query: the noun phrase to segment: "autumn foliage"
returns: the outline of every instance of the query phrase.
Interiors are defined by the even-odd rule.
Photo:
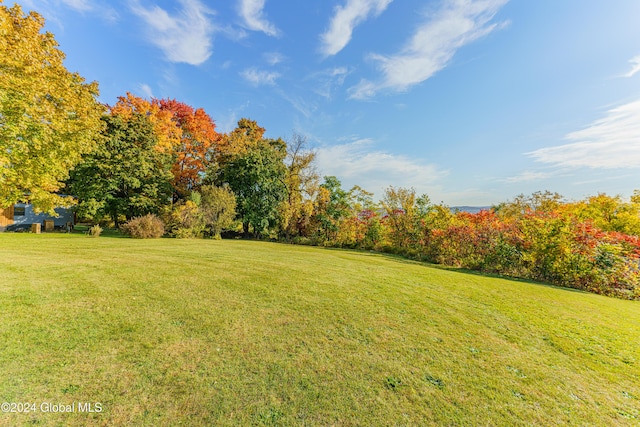
[[[125,120],[129,120],[134,114],[139,114],[147,117],[154,129],[157,140],[156,150],[164,152],[171,152],[180,144],[182,133],[181,127],[177,126],[173,119],[173,115],[170,111],[162,110],[158,102],[149,101],[127,92],[126,96],[118,97],[118,101],[110,109],[111,115],[120,117]]]
[[[152,101],[154,105],[158,105],[161,112],[171,114],[172,121],[180,131],[180,141],[174,149],[175,161],[172,170],[174,177],[174,186],[179,195],[185,196],[190,191],[198,188],[201,184],[205,171],[211,163],[218,148],[221,137],[216,131],[215,123],[207,113],[201,108],[196,109],[184,103],[174,100],[161,99]]]
[[[179,197],[186,197],[189,191],[196,189],[201,185],[204,173],[219,151],[221,137],[216,131],[215,123],[207,113],[201,108],[196,109],[182,102],[168,99],[154,99],[149,101],[127,92],[127,96],[119,97],[117,102],[110,110],[112,115],[116,115],[126,119],[137,113],[145,115],[153,125],[158,140],[157,145],[157,150],[171,153],[175,156],[172,170],[174,177],[174,189]]]
[[[36,12],[24,13],[19,5],[8,7],[0,3],[0,209],[10,206],[19,201],[31,203],[35,209],[52,212],[55,207],[71,203],[70,199],[60,197],[59,193],[70,170],[80,161],[82,156],[94,148],[94,137],[100,133],[103,124],[100,119],[105,107],[97,102],[98,86],[97,82],[87,83],[83,77],[66,69],[64,65],[65,54],[59,49],[53,34],[43,31],[44,19]]]
[[[640,206],[636,203],[625,203],[619,198],[607,198],[618,204],[613,210],[610,203],[605,204],[612,213],[606,222],[602,220],[602,209],[597,209],[608,196],[602,195],[574,203],[563,202],[548,193],[535,193],[530,199],[540,198],[543,203],[523,204],[518,199],[495,208],[477,213],[453,212],[442,205],[418,206],[412,190],[389,188],[386,193],[383,210],[377,215],[367,211],[343,217],[331,245],[375,249],[444,265],[528,279],[629,299],[640,299],[640,236],[615,230],[628,229],[635,224]],[[636,215],[626,215],[635,209]]]

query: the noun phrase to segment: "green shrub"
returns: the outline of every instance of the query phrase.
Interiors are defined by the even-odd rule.
[[[201,238],[205,230],[205,223],[202,212],[196,203],[188,199],[186,202],[175,206],[175,207],[169,216],[168,226],[170,235],[177,238]],[[200,197],[198,193],[192,193],[192,197],[196,194]]]
[[[384,235],[384,228],[380,221],[376,216],[372,216],[366,224],[366,229],[363,240],[362,244],[363,248],[368,249],[372,249],[381,243],[383,239]]]
[[[133,218],[123,225],[121,228],[124,233],[134,238],[138,238],[142,239],[149,238],[160,238],[165,232],[164,223],[156,215],[150,214],[145,215],[145,216]]]
[[[229,229],[233,226],[236,215],[236,198],[234,194],[228,186],[218,187],[209,185],[201,187],[201,199],[200,210],[202,214],[207,235],[215,239],[219,239],[222,232]]]

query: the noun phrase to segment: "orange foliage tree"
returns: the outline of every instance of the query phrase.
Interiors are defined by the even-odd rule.
[[[117,102],[111,109],[111,114],[120,116],[126,119],[136,112],[148,117],[153,126],[158,139],[157,150],[164,152],[171,152],[175,157],[172,169],[174,177],[173,183],[176,195],[181,198],[185,198],[190,191],[197,188],[201,185],[205,170],[213,160],[221,141],[220,135],[216,132],[215,123],[207,113],[201,108],[196,109],[182,102],[166,99],[154,99],[149,101],[129,93],[123,97],[119,97]]]
[[[182,102],[162,99],[153,101],[153,105],[158,105],[161,112],[170,113],[174,124],[181,129],[181,136],[179,144],[174,149],[176,157],[173,169],[175,190],[180,197],[185,197],[189,191],[199,188],[205,171],[213,160],[221,139],[215,128],[215,123],[207,113],[201,108],[196,109]]]
[[[128,92],[126,96],[118,97],[118,101],[114,106],[110,107],[110,113],[129,120],[134,113],[138,113],[147,117],[152,124],[158,140],[157,147],[158,151],[168,152],[172,151],[180,144],[182,133],[181,128],[177,126],[173,119],[172,113],[161,109],[158,102],[152,102],[136,96]]]

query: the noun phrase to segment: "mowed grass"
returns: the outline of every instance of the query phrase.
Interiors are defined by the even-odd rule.
[[[592,425],[640,425],[640,304],[537,284],[447,270],[377,254],[247,241],[145,240],[53,234],[40,235],[0,233],[0,402],[36,402],[38,411],[27,413],[0,413],[0,425],[140,425],[145,426],[210,425],[301,425],[318,426],[457,425]],[[69,405],[76,402],[75,413],[41,412],[41,403]],[[102,413],[77,412],[77,402],[100,402]]]

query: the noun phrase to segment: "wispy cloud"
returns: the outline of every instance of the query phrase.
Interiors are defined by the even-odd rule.
[[[324,175],[335,175],[348,187],[356,184],[380,196],[383,189],[390,185],[406,187],[414,187],[420,193],[427,192],[429,186],[446,176],[447,172],[432,164],[427,163],[418,159],[377,150],[373,146],[373,141],[369,139],[359,139],[344,144],[321,147],[317,151],[317,162],[320,172]]]
[[[198,0],[178,0],[183,8],[176,14],[171,14],[158,6],[147,8],[143,7],[138,1],[133,2],[131,9],[137,15],[147,24],[149,33],[149,41],[162,50],[168,61],[178,63],[185,63],[193,65],[199,65],[205,62],[212,53],[212,38],[217,29],[208,17],[214,13]]]
[[[70,7],[79,11],[86,11],[92,9],[91,2],[88,0],[61,0],[62,2],[63,3]]]
[[[609,110],[604,117],[594,122],[587,128],[567,134],[565,139],[573,142],[559,146],[542,148],[526,154],[540,162],[567,167],[583,167],[607,169],[622,168],[635,168],[640,167],[640,99]]]
[[[81,13],[92,13],[100,17],[107,22],[116,22],[119,17],[118,12],[110,5],[105,2],[97,2],[90,0],[21,0],[20,3],[24,5],[27,10],[36,10],[41,14],[47,18],[47,21],[53,21],[62,28],[64,28],[63,22],[60,16],[65,7]]]
[[[444,6],[422,23],[399,54],[388,56],[376,54],[369,57],[378,64],[383,76],[378,82],[364,80],[350,89],[350,97],[356,99],[364,99],[372,96],[382,89],[389,89],[393,91],[403,91],[414,85],[426,80],[447,66],[458,49],[487,35],[504,24],[494,23],[493,19],[499,10],[509,0],[446,0]]]
[[[277,93],[285,100],[297,111],[303,115],[307,119],[313,116],[317,109],[317,105],[311,100],[307,97],[294,94],[280,89]]]
[[[144,83],[140,84],[139,85],[139,90],[143,97],[147,99],[155,98],[153,92],[151,88],[148,84]]]
[[[276,79],[280,77],[280,74],[276,72],[263,70],[259,70],[255,68],[249,68],[241,72],[242,77],[249,82],[255,86],[266,85],[275,85]]]
[[[250,101],[246,101],[240,105],[235,106],[237,107],[227,109],[226,113],[221,114],[218,120],[216,120],[217,130],[220,132],[227,133],[232,131],[236,126],[238,121],[241,116],[242,112],[250,105]]]
[[[278,36],[280,32],[276,27],[276,26],[269,22],[263,15],[265,0],[240,0],[239,7],[239,13],[248,29],[255,31],[260,31],[270,36]]]
[[[546,172],[524,171],[519,174],[514,176],[508,177],[502,181],[508,183],[514,183],[533,182],[542,180],[550,178],[555,175],[552,173]]]
[[[284,55],[278,52],[267,52],[263,54],[263,57],[268,64],[272,66],[276,65],[284,61],[285,59]]]
[[[327,31],[320,36],[321,40],[321,45],[320,49],[323,55],[328,56],[334,55],[341,51],[351,40],[353,31],[356,26],[364,21],[371,15],[377,16],[385,10],[392,0],[346,0],[346,5],[335,7],[335,13],[330,23]]]
[[[639,72],[640,72],[640,55],[638,55],[628,61],[632,67],[630,71],[623,75],[628,78],[633,76]]]
[[[48,7],[53,7],[58,8],[61,6],[66,6],[73,9],[77,11],[86,11],[94,9],[91,0],[22,0],[20,3],[27,7],[27,9],[43,10],[48,10]]]
[[[342,86],[350,71],[347,67],[335,67],[312,74],[309,78],[315,81],[313,88],[315,93],[327,99],[331,99],[336,89]]]

